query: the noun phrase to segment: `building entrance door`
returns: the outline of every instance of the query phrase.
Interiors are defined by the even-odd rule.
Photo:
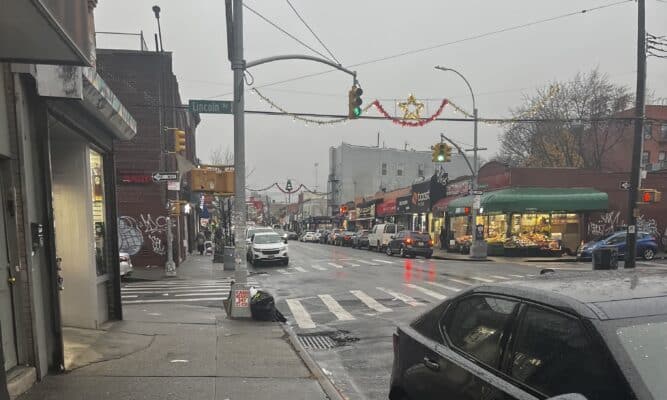
[[[12,287],[14,278],[12,272],[9,256],[8,239],[8,233],[5,216],[7,203],[5,200],[2,186],[0,180],[0,334],[2,341],[2,347],[4,355],[4,369],[6,371],[17,365],[17,350],[15,339],[14,315],[13,308]]]

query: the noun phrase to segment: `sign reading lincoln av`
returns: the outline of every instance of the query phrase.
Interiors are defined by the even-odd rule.
[[[189,100],[189,106],[191,111],[202,114],[204,113],[215,114],[232,114],[232,101],[202,100]]]

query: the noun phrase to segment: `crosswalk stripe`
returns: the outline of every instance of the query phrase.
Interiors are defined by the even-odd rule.
[[[427,295],[437,299],[439,300],[443,300],[447,298],[447,296],[441,294],[422,287],[414,284],[408,284],[404,284],[408,287],[419,291]]]
[[[137,298],[140,296],[136,295],[121,295],[122,300],[123,299],[130,298]]]
[[[312,329],[316,327],[315,323],[313,321],[308,313],[299,300],[295,299],[286,299],[286,302],[296,322],[300,328],[305,329]]]
[[[360,262],[364,264],[371,265],[376,265],[376,264],[365,260],[357,259],[358,260],[353,260],[359,262]]]
[[[471,279],[476,280],[481,282],[490,283],[494,282],[494,281],[489,279],[478,277],[470,277]]]
[[[298,267],[294,267],[294,269],[300,272],[306,272],[306,270],[304,268],[300,267],[296,266]]]
[[[511,279],[506,277],[494,275],[490,275],[490,277],[502,280],[508,280]]]
[[[427,283],[434,286],[448,290],[452,291],[457,292],[461,291],[461,289],[450,286],[445,285],[435,282],[428,281]]]
[[[209,296],[218,295],[223,295],[228,294],[228,292],[220,291],[213,293],[187,293],[175,294],[172,296],[177,297],[195,297],[205,295]]]
[[[318,296],[326,306],[339,320],[344,321],[355,320],[355,317],[347,311],[330,295],[326,294],[322,295],[318,295]]]
[[[326,268],[322,267],[318,265],[312,265],[311,267],[316,270],[322,271],[326,271]]]
[[[359,267],[360,265],[361,264],[350,263],[352,262],[347,262],[347,264],[351,267]]]
[[[375,261],[387,264],[392,264],[395,262],[390,261],[375,259],[372,260]]]
[[[448,280],[461,284],[468,286],[472,286],[473,284],[468,282],[452,278],[447,278]]]
[[[413,298],[409,296],[393,291],[392,290],[380,287],[376,287],[377,289],[386,293],[392,296],[396,299],[400,300],[407,304],[411,306],[419,306],[423,304],[419,302]]]
[[[344,266],[334,263],[327,263],[327,264],[336,268],[344,268]]]
[[[147,300],[138,300],[124,301],[123,304],[135,304],[156,303],[163,303],[186,302],[209,301],[222,301],[228,297],[211,297],[209,298],[187,299],[169,299]]]
[[[524,278],[524,276],[522,275],[510,274],[510,276],[518,278]]]
[[[277,272],[278,272],[285,275],[290,274],[292,274],[284,269],[278,269]]]
[[[362,291],[358,290],[351,290],[350,292],[367,306],[372,309],[378,312],[382,313],[391,312],[392,310],[385,306],[381,304],[371,297]]]

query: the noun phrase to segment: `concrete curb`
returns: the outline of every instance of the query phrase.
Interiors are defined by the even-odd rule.
[[[456,261],[460,261],[481,262],[496,262],[496,260],[488,258],[483,259],[465,258],[460,258],[443,256],[435,255],[435,254],[431,257],[434,259],[445,260]]]
[[[302,346],[293,330],[286,323],[280,323],[281,327],[288,336],[290,342],[299,356],[318,382],[327,396],[331,400],[347,400],[347,398],[342,394],[340,392],[312,358],[305,348]]]

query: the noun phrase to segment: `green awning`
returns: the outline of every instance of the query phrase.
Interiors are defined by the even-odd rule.
[[[500,213],[552,212],[556,211],[571,212],[598,211],[608,209],[608,195],[595,189],[587,188],[554,188],[532,187],[518,187],[486,192],[481,195],[481,206],[485,214],[502,212]],[[450,201],[447,208],[448,213],[456,214],[463,213],[465,208],[472,206],[474,196],[471,195]]]

